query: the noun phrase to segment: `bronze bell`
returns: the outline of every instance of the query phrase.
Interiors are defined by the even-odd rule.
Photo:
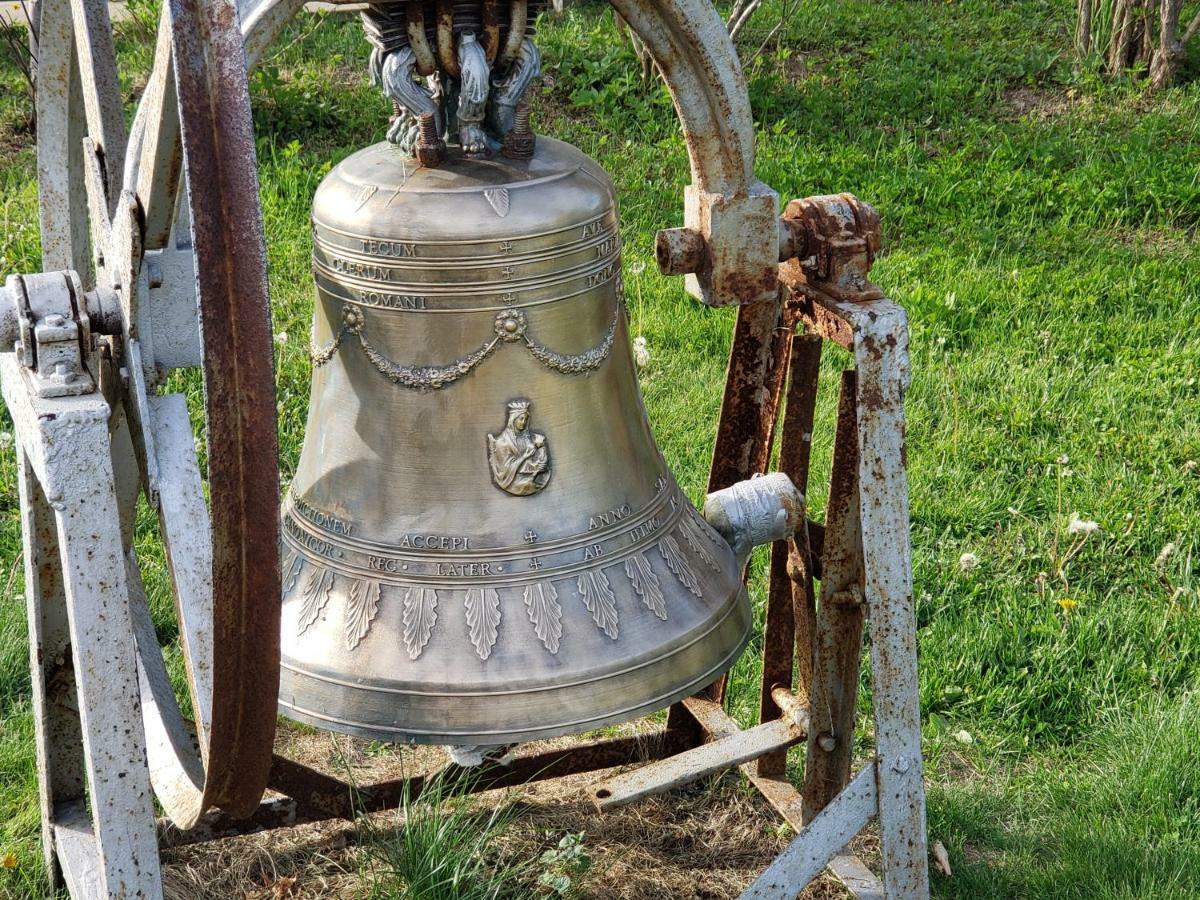
[[[313,217],[315,301],[310,409],[301,460],[283,509],[284,570],[282,712],[313,725],[377,739],[461,745],[499,744],[587,730],[649,713],[703,687],[730,667],[748,639],[751,615],[734,552],[683,496],[655,444],[638,388],[623,298],[616,201],[611,181],[598,164],[568,144],[531,134],[520,114],[509,134],[491,134],[485,151],[466,153],[445,124],[433,133],[452,140],[424,165],[416,158],[422,132],[393,128],[399,142],[383,142],[354,154],[332,170],[316,192]]]

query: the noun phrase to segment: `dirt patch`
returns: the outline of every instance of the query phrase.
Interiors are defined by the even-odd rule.
[[[582,832],[591,867],[577,881],[577,897],[598,900],[646,900],[650,898],[689,900],[723,900],[736,897],[788,843],[794,834],[739,774],[731,773],[601,816],[590,804],[590,788],[606,774],[598,771],[480,795],[477,801],[485,808],[502,803],[516,803],[517,819],[498,841],[503,855],[514,860],[534,859],[565,834]],[[371,888],[370,856],[364,848],[367,824],[333,821],[168,851],[164,855],[166,892],[169,900],[229,900],[238,896],[263,900],[367,897]],[[277,751],[301,762],[361,784],[434,771],[445,763],[440,748],[403,748],[284,727],[277,740]],[[808,900],[832,900],[851,896],[834,880],[825,876],[801,895]],[[878,857],[872,837],[857,839],[855,849],[869,865]],[[369,826],[376,829],[394,827],[394,811],[371,816]],[[654,725],[642,721],[621,729],[626,733],[649,730]],[[538,750],[563,745],[560,740],[538,743]]]
[[[1050,119],[1061,115],[1071,108],[1074,101],[1069,92],[1043,87],[1023,85],[1008,88],[1003,95],[1003,103],[1009,118],[1014,119],[1028,117],[1038,120]]]
[[[1148,228],[1119,228],[1112,232],[1113,239],[1118,243],[1148,257],[1157,257],[1182,253],[1196,245],[1197,235],[1194,229],[1183,229],[1163,227],[1150,227]]]

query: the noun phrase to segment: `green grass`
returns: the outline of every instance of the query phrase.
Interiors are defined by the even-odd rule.
[[[878,282],[910,312],[913,353],[908,455],[932,837],[949,848],[955,876],[933,876],[937,897],[1127,898],[1200,896],[1200,786],[1195,748],[1200,738],[1200,596],[1195,569],[1200,519],[1200,139],[1200,65],[1192,52],[1181,87],[1147,99],[1129,84],[1097,82],[1069,58],[1073,3],[1062,1],[809,0],[786,30],[782,50],[765,52],[748,72],[759,133],[758,174],[785,198],[848,190],[877,206],[883,216],[885,253],[874,267]],[[733,313],[702,309],[652,268],[654,230],[679,223],[687,160],[666,92],[636,82],[630,50],[613,40],[607,13],[587,5],[544,30],[545,65],[555,80],[534,109],[540,129],[571,141],[601,160],[619,185],[634,331],[647,337],[653,358],[642,385],[660,443],[686,490],[701,496]],[[306,337],[312,297],[307,219],[312,192],[332,163],[382,135],[388,108],[364,80],[366,50],[352,21],[299,21],[252,82],[276,324],[290,339],[278,349],[280,430],[285,474],[296,465],[307,403]],[[20,573],[0,600],[0,850],[18,854],[19,869],[0,873],[0,889],[20,894],[39,858]],[[16,70],[0,67],[0,271],[37,271],[36,194]],[[21,547],[12,454],[0,458],[0,555],[11,565]],[[846,360],[831,353],[824,362],[815,469],[828,467],[836,373]],[[754,646],[733,671],[732,709],[746,723],[757,705]],[[161,560],[148,578],[165,643],[174,639]],[[123,33],[131,92],[146,57],[132,28]],[[1067,562],[1071,513],[1100,524]],[[198,381],[190,373],[172,379],[198,403]],[[753,597],[761,610],[763,559],[756,559]],[[825,490],[815,483],[809,500],[819,513]],[[140,546],[155,553],[148,517]],[[770,1],[758,25],[760,40],[772,17]],[[970,572],[959,566],[964,552],[979,558]]]

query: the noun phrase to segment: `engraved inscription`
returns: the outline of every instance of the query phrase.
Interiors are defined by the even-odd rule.
[[[289,517],[284,520],[285,528],[290,536],[304,548],[313,554],[332,559],[340,558],[343,554],[341,550],[333,544],[307,533]]]
[[[595,287],[603,284],[612,279],[616,273],[616,263],[609,265],[587,277],[587,283],[589,287]]]
[[[359,301],[374,306],[386,308],[408,310],[427,310],[427,298],[419,295],[394,294],[363,290],[358,290],[356,294]]]
[[[582,238],[585,239],[593,237],[602,233],[604,225],[602,221],[599,220],[585,224],[582,228]]]
[[[493,563],[444,563],[438,562],[435,567],[437,576],[462,577],[487,577],[502,573],[502,568]]]
[[[470,550],[470,538],[466,536],[455,536],[417,533],[419,534],[404,534],[399,541],[399,547],[407,549],[430,550],[449,550],[453,551]]]
[[[396,573],[404,569],[408,569],[399,560],[389,557],[383,557],[367,554],[367,566],[373,570],[392,573]]]
[[[652,534],[661,528],[663,523],[657,516],[651,516],[643,522],[636,526],[627,533],[628,537],[630,543],[636,543]]]
[[[604,553],[604,549],[602,545],[598,544],[594,544],[584,549],[584,560],[592,560],[602,556]]]
[[[393,272],[389,269],[377,265],[360,263],[338,257],[332,257],[333,268],[338,273],[354,277],[377,281],[391,281]]]
[[[362,239],[362,250],[367,253],[387,257],[397,258],[414,257],[418,255],[418,244],[405,242],[369,239]]]
[[[508,402],[506,426],[500,433],[487,435],[488,457],[494,483],[502,490],[514,496],[529,496],[542,490],[551,478],[549,451],[545,435],[530,429],[531,401],[522,399]]]
[[[300,497],[293,495],[293,505],[295,509],[301,516],[320,528],[341,535],[350,536],[354,533],[352,524],[333,515],[313,507]]]
[[[588,531],[615,524],[631,514],[631,506],[627,503],[619,507],[600,514],[591,516],[589,520]]]
[[[617,238],[614,236],[609,238],[596,245],[596,258],[602,258],[614,252],[617,246]]]

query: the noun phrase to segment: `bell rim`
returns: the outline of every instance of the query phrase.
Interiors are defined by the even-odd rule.
[[[529,742],[593,731],[607,726],[629,722],[665,708],[707,686],[732,668],[749,643],[753,633],[748,593],[743,584],[734,594],[726,615],[704,634],[710,634],[739,612],[744,612],[745,623],[738,640],[724,656],[702,674],[691,679],[682,686],[620,710],[606,712],[589,718],[517,730],[424,732],[416,733],[399,728],[352,722],[325,715],[287,703],[280,697],[277,710],[285,718],[308,726],[370,740],[409,745],[485,745]],[[480,692],[470,696],[485,696],[489,693],[500,693],[508,696],[562,690],[563,685],[548,685],[535,691],[513,692]],[[606,675],[576,682],[573,687],[606,680]],[[670,656],[656,659],[660,664]],[[427,692],[413,692],[424,697]]]

